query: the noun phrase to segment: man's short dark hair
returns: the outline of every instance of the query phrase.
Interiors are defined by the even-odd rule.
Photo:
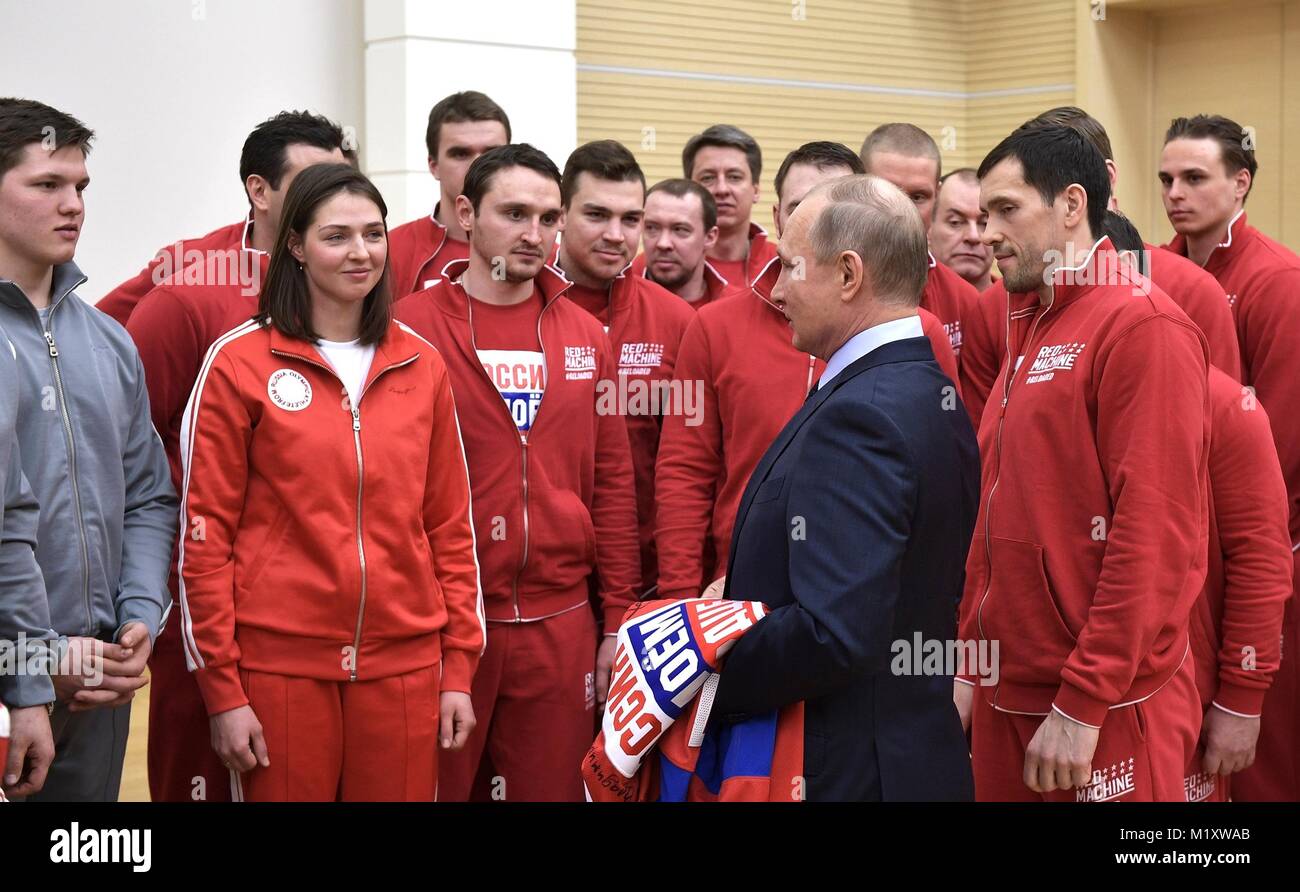
[[[1105,129],[1101,123],[1080,108],[1073,106],[1060,106],[1045,111],[1023,123],[1018,129],[1024,129],[1043,126],[1065,126],[1077,130],[1094,145],[1106,160],[1113,160],[1114,156],[1110,140]]]
[[[429,159],[438,159],[441,126],[445,123],[455,123],[485,121],[495,121],[501,123],[505,131],[507,144],[512,140],[512,131],[508,116],[498,104],[485,94],[477,91],[469,90],[451,94],[434,105],[429,114],[426,135],[426,144]]]
[[[682,157],[683,173],[686,178],[692,178],[695,157],[701,149],[708,147],[716,147],[737,149],[744,153],[754,183],[758,183],[762,167],[762,154],[757,142],[748,134],[735,126],[726,124],[715,124],[689,139],[683,150]]]
[[[1233,120],[1220,115],[1199,114],[1189,118],[1181,117],[1173,119],[1165,137],[1165,144],[1175,139],[1212,139],[1219,144],[1226,173],[1231,177],[1244,168],[1250,173],[1252,189],[1257,170],[1257,159],[1246,129]]]
[[[886,152],[914,158],[919,157],[928,158],[934,161],[936,166],[936,177],[941,173],[942,159],[938,146],[930,135],[915,125],[903,122],[881,124],[867,135],[860,150],[860,159],[869,173],[871,155],[877,152]]]
[[[1061,125],[1045,126],[1016,130],[1001,141],[983,160],[977,172],[981,180],[998,164],[1005,160],[1016,159],[1022,164],[1025,183],[1036,189],[1048,206],[1071,184],[1079,184],[1086,192],[1088,223],[1094,239],[1101,237],[1107,207],[1111,195],[1109,177],[1103,156],[1093,143],[1075,128]]]
[[[46,104],[32,100],[16,98],[0,98],[0,178],[21,163],[24,150],[30,144],[41,144],[51,151],[73,146],[81,149],[83,155],[88,154],[95,134],[79,120]]]
[[[646,195],[647,201],[650,196],[660,191],[678,198],[693,196],[699,200],[702,211],[702,218],[705,233],[717,225],[717,212],[716,201],[708,190],[692,180],[684,178],[673,178],[660,181],[650,188]]]
[[[278,190],[288,167],[287,150],[290,145],[302,144],[328,151],[335,149],[344,152],[345,135],[341,127],[327,118],[304,111],[283,111],[256,126],[244,142],[240,163],[240,182],[246,184],[249,176],[257,175],[266,180],[272,189]]]
[[[615,182],[636,181],[640,183],[644,194],[646,184],[645,177],[634,155],[622,144],[614,140],[607,139],[586,143],[573,151],[566,162],[562,177],[561,195],[563,206],[567,209],[578,187],[578,177],[585,172],[596,178]]]
[[[778,203],[782,200],[782,188],[790,169],[797,164],[814,165],[819,171],[832,167],[847,167],[853,175],[865,173],[861,158],[841,143],[829,141],[813,141],[801,145],[786,156],[778,170],[775,179],[776,196]]]
[[[1130,219],[1117,211],[1108,209],[1105,215],[1103,234],[1109,238],[1117,252],[1133,252],[1137,259],[1140,272],[1149,277],[1149,260],[1143,238]]]
[[[511,144],[491,148],[474,160],[466,174],[462,194],[469,200],[476,216],[483,196],[490,190],[492,178],[501,170],[516,167],[523,167],[537,172],[553,180],[559,189],[563,185],[559,169],[545,153],[526,143]]]
[[[963,167],[952,170],[940,177],[940,187],[950,179],[957,179],[972,185],[978,186],[979,178],[977,172],[974,168],[967,167]]]

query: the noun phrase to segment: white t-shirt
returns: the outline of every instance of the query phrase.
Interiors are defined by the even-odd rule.
[[[342,380],[349,396],[355,400],[360,398],[362,390],[375,354],[375,345],[362,345],[358,339],[347,342],[318,341],[316,347]]]

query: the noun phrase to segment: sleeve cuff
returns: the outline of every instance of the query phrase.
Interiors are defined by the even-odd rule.
[[[1261,715],[1267,689],[1261,689],[1243,686],[1232,679],[1220,677],[1219,687],[1213,699],[1213,704],[1226,712],[1241,716],[1253,718]]]
[[[978,685],[974,676],[959,676],[961,675],[953,677],[955,682],[968,685],[973,687]]]
[[[442,671],[440,685],[440,692],[452,692],[471,693],[472,680],[478,661],[478,656],[468,651],[455,649],[442,651]]]
[[[42,705],[55,701],[56,697],[51,678],[48,674],[28,674],[24,673],[0,680],[0,702],[12,709],[24,708]]]
[[[233,662],[217,666],[208,667],[195,670],[195,676],[209,716],[214,715],[247,705],[249,702],[239,677],[238,664]]]
[[[114,635],[114,642],[118,639],[126,626],[134,622],[144,623],[152,645],[156,639],[167,612],[162,606],[148,599],[137,597],[133,597],[120,602],[117,607],[118,626]]]
[[[1053,703],[1053,709],[1068,719],[1090,727],[1099,728],[1103,723],[1109,709],[1110,704],[1095,698],[1068,682],[1062,682]]]
[[[603,620],[602,635],[616,635],[622,624],[624,616],[632,605],[619,603],[621,604],[607,604],[603,609]]]

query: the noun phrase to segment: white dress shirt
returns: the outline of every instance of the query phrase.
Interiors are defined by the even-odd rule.
[[[850,338],[830,357],[818,383],[818,389],[824,386],[855,361],[887,343],[912,338],[925,336],[919,315],[912,315],[873,326],[862,331]]]

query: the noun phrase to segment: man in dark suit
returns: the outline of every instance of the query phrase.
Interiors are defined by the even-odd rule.
[[[891,659],[922,641],[955,653],[956,614],[978,502],[979,458],[974,434],[952,384],[938,367],[916,312],[929,268],[925,231],[916,209],[902,192],[882,179],[862,175],[840,178],[814,189],[792,216],[779,246],[782,271],[772,299],[790,321],[794,346],[828,361],[818,385],[773,443],[749,480],[736,518],[724,597],[764,601],[773,611],[741,639],[727,657],[712,711],[719,721],[730,721],[805,701],[805,794],[809,800],[972,800],[973,788],[967,745],[952,698],[953,665],[911,674],[921,661]]]

